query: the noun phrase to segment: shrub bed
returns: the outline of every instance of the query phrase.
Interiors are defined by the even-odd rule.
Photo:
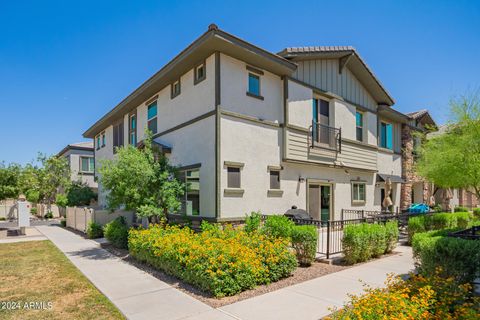
[[[225,227],[222,231],[218,228],[206,228],[200,233],[195,233],[187,227],[181,228],[174,226],[168,226],[164,228],[154,226],[148,229],[130,230],[128,243],[130,254],[134,257],[200,288],[210,293],[216,297],[229,296],[254,287],[261,284],[267,284],[278,280],[291,274],[297,266],[295,255],[289,250],[287,241],[283,239],[272,239],[258,232],[247,233],[242,229],[235,230],[231,227]]]
[[[439,213],[431,215],[425,215],[413,217],[409,218],[408,225],[408,235],[409,243],[411,243],[413,236],[417,233],[435,230],[459,228],[467,228],[474,221],[473,215],[468,212],[458,212],[454,213]]]
[[[106,239],[114,246],[118,248],[122,248],[126,249],[128,246],[128,227],[124,217],[121,216],[107,224],[105,226],[103,231]]]
[[[442,275],[446,277],[452,277],[460,283],[469,282],[473,281],[476,277],[480,277],[480,241],[474,240],[466,240],[447,236],[450,230],[441,230],[439,231],[433,231],[415,234],[412,243],[412,247],[415,259],[420,271],[424,274],[431,275],[435,273],[437,267],[441,267]]]
[[[88,238],[92,239],[99,238],[103,237],[103,229],[101,225],[99,224],[94,222],[90,222],[87,227],[86,233]]]
[[[345,260],[348,264],[353,264],[371,259],[392,251],[396,245],[398,237],[398,224],[394,220],[385,224],[371,224],[365,223],[353,225],[348,225],[344,228],[343,241],[343,245]]]
[[[292,246],[296,252],[297,259],[300,265],[309,266],[315,261],[318,237],[318,232],[316,226],[306,225],[299,225],[293,227],[291,231],[291,240]]]
[[[345,320],[378,319],[477,319],[480,311],[480,300],[471,296],[471,286],[467,284],[458,285],[452,278],[443,278],[437,274],[427,277],[420,275],[411,274],[409,279],[403,280],[399,277],[388,277],[385,288],[374,288],[367,286],[364,293],[360,295],[351,295],[351,301],[344,309],[336,311],[327,319]]]

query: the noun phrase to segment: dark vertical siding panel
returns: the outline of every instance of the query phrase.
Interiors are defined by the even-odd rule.
[[[322,60],[322,84],[321,88],[324,90],[326,90],[327,86],[327,72],[326,61],[324,60]]]

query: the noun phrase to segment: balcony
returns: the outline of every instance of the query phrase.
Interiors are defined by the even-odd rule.
[[[310,148],[319,148],[337,152],[337,153],[341,153],[341,128],[336,128],[325,125],[312,121],[312,125],[310,127],[310,133],[311,141]]]

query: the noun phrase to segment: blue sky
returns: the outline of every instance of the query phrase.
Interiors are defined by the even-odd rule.
[[[448,115],[448,102],[450,97],[480,88],[480,2],[473,1],[222,1],[0,1],[0,161],[26,163],[35,158],[38,151],[50,154],[56,153],[69,143],[83,141],[82,133],[93,123],[206,30],[212,21],[222,29],[268,50],[276,52],[287,46],[320,45],[354,45],[396,100],[396,108],[404,113],[427,107],[439,123],[445,122]]]

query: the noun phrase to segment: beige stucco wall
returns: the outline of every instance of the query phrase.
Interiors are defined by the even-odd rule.
[[[99,173],[99,169],[101,165],[101,159],[113,159],[114,156],[113,151],[113,128],[114,127],[110,126],[105,129],[106,140],[105,147],[101,147],[101,148],[97,150],[96,141],[94,146],[95,152],[95,176],[99,177],[98,190],[98,205],[101,207],[106,207],[106,194],[102,187],[101,182],[101,176]]]
[[[313,93],[312,89],[292,81],[288,81],[288,97],[287,101],[288,107],[288,122],[293,125],[305,128],[307,128],[311,125],[312,119],[312,105]]]
[[[379,149],[378,154],[378,163],[377,161],[378,168],[378,172],[380,173],[392,175],[401,176],[402,172],[401,155],[392,152],[387,150]]]
[[[80,173],[80,157],[89,157],[94,158],[93,152],[76,150],[70,150],[68,155],[70,167],[71,175],[71,181],[79,181],[87,185],[92,188],[97,188],[98,186],[97,182],[94,181],[94,173]]]
[[[171,100],[171,87],[169,85],[158,92],[157,107],[157,132],[161,132],[200,116],[210,111],[214,110],[215,102],[215,55],[211,55],[206,60],[206,79],[195,85],[194,84],[194,72],[192,68],[185,74],[181,76],[181,94]],[[138,126],[137,133],[139,142],[144,136],[147,123],[147,106],[143,102],[137,109]]]
[[[314,165],[297,164],[281,162],[281,141],[282,133],[280,128],[252,123],[244,120],[223,116],[221,123],[221,218],[234,218],[243,217],[248,213],[259,210],[266,214],[283,213],[294,205],[303,209],[307,209],[307,182],[311,179],[331,183],[334,196],[334,218],[340,218],[341,209],[380,210],[380,202],[377,198],[377,191],[375,185],[375,173],[356,170],[347,170]],[[244,166],[241,170],[241,187],[244,191],[243,196],[233,196],[225,195],[225,188],[227,188],[227,171],[223,161],[243,162]],[[275,166],[282,165],[281,182],[282,196],[269,196],[267,192],[269,188],[269,176],[267,168],[268,165]],[[351,196],[351,180],[360,180],[366,182],[366,202],[364,206],[352,205]],[[305,182],[299,182],[299,177],[304,178]]]
[[[262,119],[281,123],[283,120],[283,82],[280,77],[264,70],[264,75],[260,75],[260,94],[265,98],[262,100],[245,95],[248,90],[248,75],[247,64],[244,62],[223,54],[220,55],[221,102],[222,109],[247,115]]]
[[[169,156],[170,164],[181,167],[200,163],[200,215],[207,217],[215,217],[215,116],[212,116],[155,139],[155,141],[172,147],[172,152]]]

